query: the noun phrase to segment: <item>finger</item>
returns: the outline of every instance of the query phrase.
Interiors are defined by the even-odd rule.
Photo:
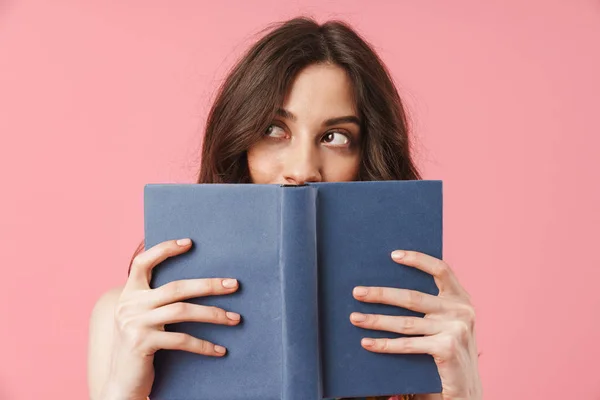
[[[199,305],[183,302],[179,302],[166,305],[150,311],[145,318],[148,325],[153,326],[161,326],[167,324],[183,322],[198,322],[211,323],[225,325],[237,325],[241,318],[239,314],[233,312],[229,312],[217,307]]]
[[[366,329],[378,330],[410,335],[432,335],[440,333],[444,328],[444,321],[428,319],[417,317],[412,317],[394,316],[374,314],[363,314],[355,312],[350,315],[350,321],[356,326]]]
[[[217,345],[207,341],[199,339],[187,334],[176,332],[154,331],[152,341],[155,347],[155,351],[160,349],[175,350],[180,350],[203,355],[221,357],[226,353],[226,349],[223,346]]]
[[[181,254],[187,251],[191,248],[191,239],[181,239],[179,240],[170,240],[162,242],[139,254],[135,257],[132,263],[130,275],[127,282],[126,287],[132,287],[145,289],[149,288],[151,272],[154,267],[166,259],[173,256]]]
[[[353,295],[357,300],[369,303],[378,303],[392,305],[427,314],[432,313],[438,313],[444,311],[444,302],[446,299],[413,290],[384,287],[367,287],[359,286],[354,288]]]
[[[436,336],[425,336],[421,337],[386,338],[363,338],[361,341],[361,346],[370,351],[379,353],[412,354],[435,354],[436,350]]]
[[[395,250],[392,254],[392,259],[398,263],[419,269],[433,276],[440,291],[459,293],[462,288],[450,266],[444,261],[420,252],[413,251]]]
[[[192,298],[215,295],[221,295],[233,293],[238,289],[239,285],[238,280],[229,278],[203,278],[199,279],[189,279],[174,281],[165,284],[146,293],[146,298],[145,302],[151,308],[156,308],[168,304]]]

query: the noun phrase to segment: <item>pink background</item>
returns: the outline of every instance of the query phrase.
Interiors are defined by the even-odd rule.
[[[0,199],[0,236],[2,276],[0,295],[0,399],[86,399],[86,351],[89,312],[101,292],[124,282],[129,258],[143,236],[142,185],[151,182],[191,182],[198,167],[198,152],[204,119],[215,89],[225,71],[252,40],[252,35],[271,22],[308,12],[321,20],[336,16],[348,20],[374,44],[392,72],[409,107],[419,146],[418,158],[426,178],[445,180],[445,256],[472,295],[477,308],[481,374],[487,399],[600,399],[600,300],[599,211],[600,101],[600,3],[596,1],[433,1],[423,2],[359,1],[295,2],[261,1],[244,2],[148,1],[108,2],[102,1],[0,1],[0,168],[2,188]]]

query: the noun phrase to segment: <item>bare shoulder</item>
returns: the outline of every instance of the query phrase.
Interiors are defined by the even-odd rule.
[[[123,290],[123,286],[119,286],[111,289],[103,293],[96,302],[92,310],[90,318],[88,352],[88,384],[91,399],[99,398],[100,390],[106,379],[110,362],[110,357],[113,339],[114,319],[114,311]]]
[[[114,308],[123,290],[123,286],[119,286],[110,289],[101,295],[96,302],[94,307],[92,311],[92,318],[96,315],[105,313],[107,310],[114,311]]]
[[[92,310],[90,318],[90,338],[92,342],[91,345],[93,345],[98,336],[103,337],[107,334],[112,332],[114,324],[114,311],[124,287],[122,286],[112,288],[101,295],[96,302]]]
[[[101,295],[96,302],[92,310],[90,320],[90,330],[106,327],[106,324],[111,324],[113,321],[115,307],[123,290],[123,286],[122,286],[112,288]],[[110,326],[111,330],[112,326]]]

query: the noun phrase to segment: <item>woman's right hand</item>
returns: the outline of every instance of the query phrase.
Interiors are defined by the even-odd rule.
[[[150,283],[152,269],[167,258],[181,254],[191,249],[191,242],[188,238],[177,241],[173,240],[163,242],[137,255],[133,260],[130,274],[116,306],[114,315],[115,325],[110,370],[103,389],[103,399],[134,400],[146,400],[150,393],[154,378],[153,360],[155,352],[160,349],[181,350],[209,356],[223,356],[227,350],[223,347],[183,333],[164,331],[164,325],[186,321],[190,321],[229,325],[237,325],[240,320],[239,314],[214,307],[192,304],[182,300],[203,296],[229,294],[239,289],[237,280],[224,278],[190,279],[171,282],[151,290]]]

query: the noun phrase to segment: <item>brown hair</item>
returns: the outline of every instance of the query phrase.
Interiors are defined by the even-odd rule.
[[[280,107],[295,76],[308,65],[322,63],[334,64],[344,69],[353,83],[354,95],[361,122],[361,164],[357,180],[416,180],[422,178],[412,159],[407,120],[404,107],[388,70],[371,46],[345,22],[335,20],[320,24],[308,17],[299,17],[283,22],[277,23],[266,28],[266,34],[253,45],[233,67],[219,89],[208,116],[202,147],[201,162],[197,183],[250,183],[250,179],[246,155],[247,150],[262,137],[263,133],[273,121],[276,111]],[[131,260],[145,248],[143,241],[138,247]]]
[[[354,94],[364,139],[362,145],[362,160],[358,180],[387,180],[420,179],[420,175],[411,157],[405,111],[388,70],[372,48],[346,23],[339,21],[330,21],[320,25],[310,18],[300,17],[280,24],[254,44],[233,68],[220,88],[209,114],[203,143],[201,165],[197,183],[250,183],[246,154],[247,149],[259,140],[273,119],[297,73],[310,64],[327,63],[338,65],[346,71],[354,85]]]

